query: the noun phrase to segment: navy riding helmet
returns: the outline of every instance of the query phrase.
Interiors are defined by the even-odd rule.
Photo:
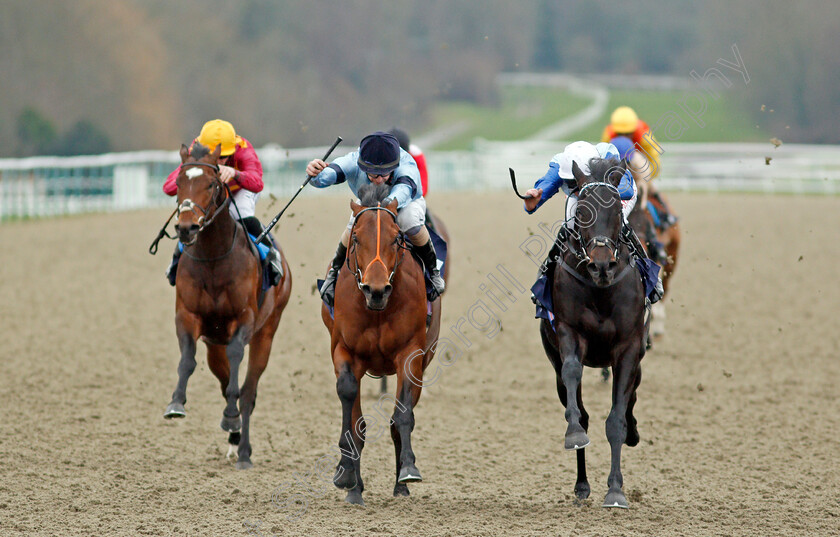
[[[382,131],[378,131],[363,138],[360,144],[359,155],[357,163],[360,169],[366,173],[378,175],[388,175],[398,167],[400,159],[400,147],[397,138],[392,134]]]

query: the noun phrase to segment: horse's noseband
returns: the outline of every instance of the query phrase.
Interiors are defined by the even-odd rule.
[[[353,231],[360,215],[365,212],[369,211],[384,211],[392,217],[395,223],[397,222],[397,215],[387,208],[380,206],[364,208],[355,215],[353,225],[351,229],[351,238],[353,235]],[[359,265],[356,248],[353,244],[353,251],[356,267],[354,274],[358,288],[362,290],[364,275]],[[380,257],[379,246],[380,236],[379,213],[377,212],[377,251],[376,256],[368,265],[365,270],[377,260],[387,269]],[[403,251],[403,255],[398,257],[394,267],[389,276],[388,281],[388,285],[392,284],[396,272],[405,254]],[[398,247],[405,249],[404,238],[400,234]],[[349,255],[347,262],[349,269]]]

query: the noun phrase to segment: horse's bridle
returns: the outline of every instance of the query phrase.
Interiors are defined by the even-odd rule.
[[[386,207],[378,206],[364,208],[355,215],[353,225],[351,228],[351,240],[354,236],[353,231],[360,215],[365,212],[370,211],[377,211],[377,233],[376,256],[365,268],[365,273],[374,262],[378,261],[387,272],[388,268],[382,260],[380,256],[380,246],[381,234],[380,217],[381,211],[385,211],[394,219],[395,224],[397,220],[397,215]],[[398,236],[397,248],[403,249],[402,255],[398,256],[394,267],[388,279],[388,285],[392,284],[396,272],[404,257],[406,248],[404,236],[400,233]],[[353,273],[358,287],[361,291],[363,285],[364,275],[359,266],[355,241],[351,247],[353,250],[353,256],[356,267]],[[351,271],[349,262],[349,255],[346,264]]]
[[[618,250],[620,246],[616,241],[604,235],[598,235],[590,239],[584,243],[582,237],[577,231],[573,231],[572,235],[580,246],[582,251],[582,255],[578,251],[573,252],[579,260],[578,266],[582,263],[591,261],[589,254],[590,249],[596,247],[608,247],[611,257],[618,258]],[[619,196],[619,204],[620,202],[620,193],[617,187],[610,183],[606,182],[592,182],[583,186],[578,193],[578,207],[581,204],[580,197],[586,190],[593,187],[602,186],[607,187]],[[620,233],[619,241],[624,242],[623,237]]]
[[[633,252],[632,243],[620,232],[618,242],[603,235],[596,236],[585,242],[579,232],[568,228],[564,223],[563,230],[574,241],[566,241],[569,246],[568,251],[578,259],[577,264],[573,267],[565,262],[562,256],[558,256],[558,264],[579,281],[588,286],[593,286],[591,282],[582,276],[578,271],[581,264],[590,262],[589,250],[593,247],[608,247],[612,257],[618,258],[619,242],[628,245]],[[605,186],[620,196],[618,188],[608,182],[592,182],[583,186],[578,193],[579,197],[586,189],[598,186]],[[631,261],[613,281],[608,287],[612,287],[620,281],[632,270],[634,265]]]
[[[212,222],[221,211],[225,210],[230,203],[232,198],[228,185],[221,180],[218,175],[219,171],[218,165],[201,162],[188,162],[181,165],[182,170],[186,166],[203,166],[212,169],[216,172],[216,176],[213,178],[215,190],[211,198],[211,202],[216,199],[221,189],[225,189],[226,195],[224,201],[216,206],[212,213],[208,213],[212,206],[205,208],[188,198],[183,200],[176,209],[176,215],[180,216],[182,212],[190,211],[198,216],[198,221],[199,229],[194,238],[190,243],[185,243],[185,245],[191,244],[195,241],[198,234]],[[196,210],[200,210],[202,214],[200,216]]]

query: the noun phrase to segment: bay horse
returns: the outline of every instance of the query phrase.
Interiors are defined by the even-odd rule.
[[[164,414],[164,418],[184,418],[187,382],[195,368],[196,343],[200,339],[206,344],[208,365],[220,382],[222,393],[227,402],[220,426],[229,436],[229,457],[237,445],[237,469],[251,468],[250,419],[255,405],[258,381],[267,364],[273,339],[291,291],[291,274],[285,258],[281,253],[284,276],[278,285],[262,291],[262,268],[256,250],[243,225],[233,218],[228,208],[232,198],[227,185],[220,180],[218,164],[220,145],[211,154],[205,146],[194,144],[191,155],[186,146],[181,146],[180,154],[182,162],[177,180],[177,232],[184,249],[176,275],[176,331],[181,354],[178,370],[178,381],[171,400]],[[238,379],[246,345],[250,345],[246,378],[240,391]]]
[[[396,475],[393,496],[409,496],[408,483],[422,481],[411,445],[411,435],[415,422],[413,410],[421,396],[423,373],[433,358],[440,328],[441,302],[439,297],[431,303],[431,320],[427,329],[427,301],[423,270],[420,263],[410,253],[397,223],[397,200],[384,207],[379,202],[389,195],[390,185],[365,185],[359,190],[360,204],[351,201],[350,205],[355,218],[345,268],[338,275],[333,319],[326,304],[322,304],[322,319],[331,336],[331,352],[336,378],[336,390],[342,406],[342,423],[339,444],[341,458],[337,465],[334,483],[338,488],[347,490],[346,502],[363,505],[362,493],[364,489],[360,468],[361,455],[365,442],[367,424],[362,414],[360,398],[360,381],[367,372],[377,376],[397,374],[395,409],[390,421],[390,430],[395,449]]]
[[[544,349],[555,370],[557,393],[566,410],[565,450],[577,450],[577,478],[574,490],[578,499],[586,499],[590,494],[585,465],[585,448],[590,442],[588,435],[589,416],[583,406],[581,386],[583,366],[598,368],[611,367],[613,375],[612,406],[606,422],[606,435],[611,447],[611,466],[604,506],[628,508],[620,466],[622,444],[637,446],[639,437],[633,410],[641,377],[640,363],[645,353],[646,326],[644,321],[645,293],[631,250],[621,232],[622,222],[621,204],[617,188],[626,166],[616,160],[594,159],[589,163],[591,176],[586,176],[574,162],[573,173],[579,189],[576,219],[578,231],[570,229],[551,279],[554,321],[541,320],[540,333]]]
[[[664,292],[663,299],[652,306],[651,315],[651,335],[655,337],[664,335],[665,307],[664,297],[668,296],[669,285],[677,264],[679,250],[681,239],[681,231],[679,221],[668,224],[662,222],[657,226],[649,208],[649,204],[660,214],[666,214],[663,195],[658,192],[651,196],[641,198],[634,208],[628,218],[630,224],[640,237],[645,237],[648,226],[652,226],[655,232],[657,240],[663,245],[666,256],[661,273]],[[650,246],[646,241],[642,241],[643,246],[649,250]]]

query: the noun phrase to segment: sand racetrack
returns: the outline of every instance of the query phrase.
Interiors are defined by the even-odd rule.
[[[603,430],[611,393],[595,369],[584,372],[584,399],[592,420],[587,467],[593,495],[580,506],[574,501],[575,455],[563,450],[564,417],[527,293],[514,292],[516,302],[498,315],[503,331],[462,326],[470,344],[450,367],[439,367],[439,379],[422,393],[412,441],[425,482],[411,485],[411,498],[393,499],[393,449],[389,434],[368,441],[362,457],[366,508],[344,504],[344,493],[317,480],[311,471],[339,440],[340,405],[313,283],[330,257],[348,212],[349,197],[300,197],[277,234],[294,273],[292,298],[280,326],[252,420],[253,470],[238,473],[224,456],[227,436],[218,427],[224,403],[200,346],[199,364],[188,388],[187,418],[168,422],[161,417],[175,384],[178,353],[173,324],[174,292],[162,277],[173,246],[166,242],[154,258],[146,251],[169,210],[81,216],[0,224],[3,257],[0,282],[0,393],[6,425],[0,439],[0,535],[484,535],[637,536],[840,535],[840,331],[837,275],[840,199],[749,195],[670,195],[683,220],[684,238],[680,263],[668,301],[667,335],[645,357],[636,413],[642,440],[638,447],[623,449],[623,474],[631,510],[603,510],[610,449]],[[551,205],[528,217],[511,193],[477,195],[432,194],[428,205],[444,218],[452,235],[453,265],[443,306],[442,336],[486,296],[480,286],[502,265],[528,288],[537,268],[518,248],[541,221],[552,222]],[[363,410],[373,407],[378,382],[365,378]],[[265,222],[279,209],[263,200],[259,208]]]

